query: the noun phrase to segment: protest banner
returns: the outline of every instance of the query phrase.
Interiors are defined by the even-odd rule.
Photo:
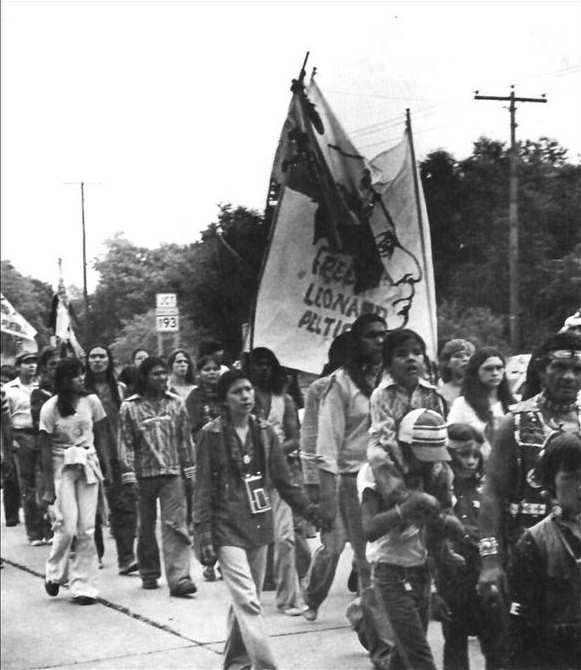
[[[270,242],[258,292],[253,327],[252,346],[265,346],[273,350],[283,365],[312,373],[321,372],[332,339],[349,328],[356,318],[366,312],[374,312],[385,318],[389,329],[413,328],[425,338],[429,355],[435,357],[437,342],[434,287],[428,221],[414,158],[409,115],[403,141],[369,162],[355,149],[315,83],[311,81],[306,93],[296,84],[273,168],[273,181],[281,186],[272,226]]]

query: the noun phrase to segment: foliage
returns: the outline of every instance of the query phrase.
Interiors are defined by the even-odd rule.
[[[146,316],[155,304],[155,294],[159,292],[176,292],[181,322],[187,330],[182,330],[182,338],[191,350],[195,350],[200,339],[209,336],[221,340],[231,355],[237,356],[241,347],[241,325],[248,321],[258,283],[258,278],[266,241],[266,228],[259,213],[240,207],[234,208],[227,204],[220,206],[218,220],[207,227],[201,235],[201,241],[187,245],[165,244],[152,250],[136,246],[119,234],[106,242],[106,255],[94,263],[101,276],[97,289],[92,299],[93,335],[105,343],[115,341],[120,351],[133,350],[137,346],[139,337],[152,339]]]
[[[458,302],[449,302],[445,301],[438,306],[438,322],[439,350],[449,339],[462,338],[471,341],[476,347],[487,346],[495,346],[504,352],[508,352],[509,345],[504,335],[506,327],[505,318],[494,314],[489,308],[476,306],[466,307]]]
[[[508,209],[509,151],[504,143],[480,137],[470,157],[460,162],[445,151],[434,152],[420,165],[430,222],[436,287],[442,305],[462,305],[466,307],[466,318],[472,306],[487,308],[492,318],[507,316],[509,309]],[[581,243],[581,166],[567,163],[566,149],[550,138],[540,138],[537,142],[525,141],[519,147],[520,154],[518,199],[520,236],[518,268],[522,350],[528,350],[561,324],[564,316],[579,307],[579,252],[572,249]],[[505,339],[508,335],[508,318],[503,318],[504,330],[499,334]]]

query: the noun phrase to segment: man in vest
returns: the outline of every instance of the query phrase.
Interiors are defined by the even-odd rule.
[[[538,353],[542,385],[541,393],[514,406],[501,423],[486,467],[486,483],[482,494],[480,516],[480,552],[482,559],[482,569],[479,581],[479,591],[485,600],[496,604],[501,612],[503,596],[506,592],[506,570],[516,543],[526,530],[545,518],[551,511],[550,498],[534,476],[538,460],[547,438],[557,431],[581,433],[581,406],[578,401],[578,394],[581,389],[581,336],[573,332],[562,332],[552,336],[543,344]]]

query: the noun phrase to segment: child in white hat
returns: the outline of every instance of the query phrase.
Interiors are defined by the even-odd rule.
[[[449,535],[456,537],[461,531],[461,525],[456,518],[443,511],[439,497],[450,488],[450,477],[447,428],[443,417],[435,411],[415,408],[401,420],[398,432],[398,442],[403,458],[402,464],[393,464],[393,488],[388,500],[380,494],[371,468],[367,463],[360,471],[358,477],[358,490],[362,503],[363,528],[368,541],[366,555],[372,566],[373,585],[385,608],[393,632],[395,644],[393,652],[398,658],[389,661],[396,667],[431,669],[436,667],[426,635],[429,618],[431,577],[428,565],[428,531],[441,539]]]

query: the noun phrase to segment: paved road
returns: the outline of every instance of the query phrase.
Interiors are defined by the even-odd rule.
[[[1,526],[1,553],[5,565],[1,572],[1,662],[3,670],[18,670],[43,668],[74,669],[185,668],[192,670],[217,669],[221,667],[221,652],[225,635],[225,619],[229,599],[223,582],[203,582],[200,565],[192,557],[192,574],[199,588],[198,594],[189,599],[171,598],[163,579],[158,591],[144,591],[138,576],[121,577],[117,574],[113,540],[107,536],[104,570],[99,571],[100,602],[86,608],[73,604],[65,588],[57,598],[49,598],[44,591],[42,574],[49,547],[28,547],[23,526],[8,528]],[[271,591],[264,594],[264,607],[275,653],[283,670],[316,670],[369,669],[371,665],[344,617],[345,608],[352,597],[345,587],[350,565],[350,556],[347,550],[340,563],[337,579],[317,621],[313,623],[279,614],[275,608]],[[442,643],[438,624],[431,624],[429,637],[439,663]],[[484,665],[475,641],[471,641],[472,670],[483,670]]]

